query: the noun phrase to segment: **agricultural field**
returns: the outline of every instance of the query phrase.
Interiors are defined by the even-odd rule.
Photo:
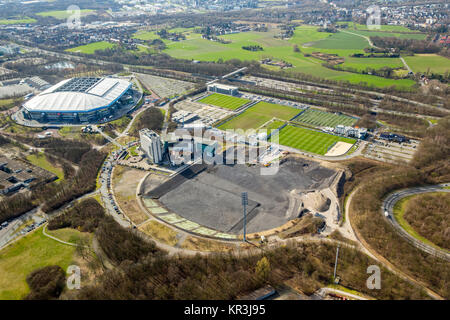
[[[235,110],[250,102],[250,100],[245,99],[227,95],[215,93],[212,94],[198,101],[199,102],[227,109],[234,110]]]
[[[329,69],[323,66],[323,61],[304,55],[319,51],[325,53],[336,54],[342,57],[346,58],[355,53],[364,53],[363,49],[369,46],[368,41],[361,36],[340,32],[336,34],[317,31],[318,27],[312,26],[298,26],[292,39],[286,40],[277,39],[273,37],[281,31],[273,28],[266,32],[248,32],[221,36],[221,38],[232,43],[226,44],[201,39],[199,34],[192,33],[187,37],[188,41],[181,41],[175,42],[163,40],[166,44],[167,48],[164,52],[176,58],[185,59],[192,59],[204,61],[212,61],[236,59],[245,60],[254,60],[258,61],[264,58],[271,58],[278,61],[285,61],[292,64],[294,68],[286,69],[287,72],[299,72],[337,81],[348,81],[352,83],[364,83],[370,86],[379,87],[387,87],[394,86],[407,91],[416,83],[412,80],[408,79],[395,80],[366,74],[361,74]],[[142,32],[135,34],[135,37],[153,39],[157,35],[153,32]],[[242,46],[257,45],[263,47],[263,51],[253,52],[242,49]],[[301,52],[294,52],[293,46],[297,44]],[[279,69],[277,67],[265,66],[269,68]]]
[[[36,15],[38,15],[44,17],[51,17],[62,20],[62,19],[66,19],[72,15],[74,14],[70,11],[62,10],[57,10],[55,11],[48,11],[36,13]],[[81,16],[89,14],[93,12],[94,12],[94,10],[88,9],[81,9],[80,12]]]
[[[250,129],[257,129],[259,128],[274,118],[284,120],[289,120],[301,112],[301,110],[294,108],[286,106],[280,105],[264,102],[260,102],[255,105],[249,108],[239,115],[221,125],[219,128],[223,130],[232,129],[241,129],[245,130]]]
[[[346,24],[350,27],[344,30],[351,32],[370,37],[370,36],[393,37],[403,38],[418,39],[426,39],[426,33],[421,33],[415,30],[411,30],[404,26],[390,25],[381,25],[379,29],[370,30],[367,25],[357,24],[350,22],[338,22],[338,25]]]
[[[312,43],[309,43],[311,47],[322,49],[337,49],[350,50],[348,49],[355,50],[361,50],[370,46],[367,40],[361,37],[350,34],[343,32],[339,32],[334,34],[333,34],[328,37]]]
[[[416,54],[413,56],[405,56],[404,58],[407,63],[412,69],[415,73],[428,73],[445,74],[446,72],[450,72],[450,59],[445,57],[434,54]]]
[[[76,248],[71,246],[60,243],[43,235],[42,228],[40,228],[0,251],[0,300],[4,300],[8,299],[17,300],[22,298],[30,291],[26,282],[27,275],[39,268],[52,265],[58,265],[65,270],[72,262],[76,253]],[[71,233],[75,232],[82,233],[72,229]]]
[[[367,58],[345,57],[345,63],[339,66],[345,68],[351,68],[356,70],[359,72],[365,71],[367,68],[377,70],[387,67],[394,69],[405,67],[399,58]]]
[[[354,139],[341,137],[305,128],[288,125],[280,131],[278,135],[272,137],[272,141],[278,139],[277,143],[286,146],[321,155],[325,155],[334,144],[340,141],[353,144],[357,141]]]
[[[80,46],[73,48],[67,49],[64,51],[72,52],[76,52],[88,54],[94,54],[96,50],[103,50],[113,48],[115,45],[111,43],[104,41],[99,41],[101,42],[96,42],[85,45]]]
[[[339,125],[351,126],[358,120],[354,118],[346,115],[327,112],[312,109],[308,109],[298,117],[295,120],[295,122],[299,122],[314,126],[321,127],[335,127]]]

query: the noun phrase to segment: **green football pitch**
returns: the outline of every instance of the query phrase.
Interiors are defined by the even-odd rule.
[[[340,141],[353,144],[357,141],[354,139],[341,137],[309,129],[288,125],[280,131],[278,135],[271,138],[272,142],[313,153],[321,155],[325,155],[331,146]]]
[[[298,117],[295,120],[295,122],[299,122],[307,124],[314,126],[327,127],[335,127],[339,125],[351,126],[358,120],[346,115],[341,115],[328,112],[320,111],[321,110],[308,109]]]
[[[259,128],[274,118],[281,120],[290,120],[303,110],[283,105],[274,104],[265,102],[259,102],[231,120],[226,122],[219,127],[223,130],[232,129],[257,129]]]
[[[246,104],[250,102],[250,100],[222,94],[214,93],[200,100],[199,101],[199,102],[216,106],[228,109],[233,110],[237,109]]]

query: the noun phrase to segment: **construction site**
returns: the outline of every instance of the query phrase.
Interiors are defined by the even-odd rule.
[[[218,164],[214,165],[200,164],[194,164],[190,168],[171,178],[154,180],[154,175],[149,175],[142,185],[141,193],[143,198],[158,203],[163,214],[158,217],[166,221],[164,215],[176,215],[185,222],[188,221],[218,232],[237,236],[243,234],[244,220],[241,198],[242,192],[248,192],[248,201],[246,223],[246,233],[256,233],[280,227],[292,220],[307,214],[311,214],[322,218],[328,224],[334,225],[339,218],[339,209],[337,204],[336,187],[341,175],[340,171],[326,167],[317,162],[297,157],[289,157],[281,160],[277,173],[273,175],[261,175],[261,166],[242,164]]]

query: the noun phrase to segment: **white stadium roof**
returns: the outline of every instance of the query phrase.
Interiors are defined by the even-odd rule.
[[[108,107],[121,97],[131,86],[130,82],[121,79],[113,78],[72,78],[61,82],[47,89],[25,103],[24,108],[31,112],[87,112]]]

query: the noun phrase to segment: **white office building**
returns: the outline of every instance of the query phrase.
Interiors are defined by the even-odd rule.
[[[237,87],[226,85],[215,83],[214,84],[208,85],[207,88],[209,92],[213,92],[223,94],[235,96],[238,95],[239,92]]]
[[[155,132],[151,130],[147,129],[143,129],[139,131],[140,137],[141,149],[153,163],[158,164],[162,162],[163,158],[163,147],[161,139],[159,135]]]

